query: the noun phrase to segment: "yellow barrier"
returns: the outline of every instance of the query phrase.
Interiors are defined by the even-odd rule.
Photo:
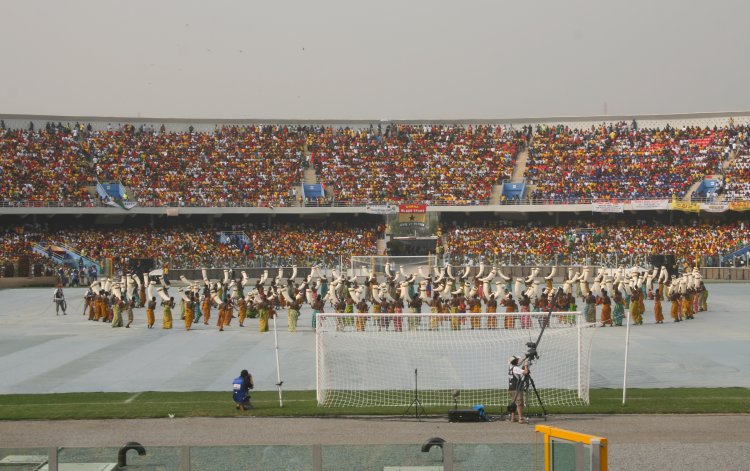
[[[553,468],[553,442],[558,441],[568,442],[574,444],[581,444],[589,447],[590,465],[590,470],[606,471],[608,466],[607,449],[607,439],[602,437],[576,432],[544,425],[535,425],[535,431],[544,435],[544,453],[545,471],[555,471]],[[580,469],[582,469],[583,464],[579,463]]]

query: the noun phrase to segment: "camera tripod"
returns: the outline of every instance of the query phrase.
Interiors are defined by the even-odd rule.
[[[423,406],[419,397],[418,390],[418,371],[415,367],[414,374],[415,381],[414,394],[414,399],[401,416],[403,417],[407,415],[412,407],[414,407],[415,413],[415,418],[420,421],[420,411],[423,416],[426,416],[426,412]]]
[[[542,409],[541,417],[544,417],[546,421],[547,412],[544,404],[536,387],[530,371],[525,375],[524,379],[518,383],[512,402],[508,405],[508,412],[515,412],[517,407],[515,402],[519,395],[523,393],[528,391],[530,385],[534,393],[537,400]],[[528,412],[526,415],[529,416]]]
[[[528,351],[524,359],[529,369],[527,373],[522,380],[518,381],[513,399],[507,408],[507,412],[514,413],[518,407],[515,402],[519,395],[527,391],[531,387],[543,411],[542,416],[546,421],[547,412],[530,372],[530,367],[533,361],[539,358],[537,350],[539,344],[542,338],[544,332],[550,321],[552,310],[550,309],[545,319],[540,320],[541,324],[541,330],[536,342],[527,342]]]

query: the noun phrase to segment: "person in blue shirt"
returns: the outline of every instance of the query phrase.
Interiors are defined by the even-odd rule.
[[[251,408],[249,391],[254,388],[254,385],[252,375],[246,370],[242,370],[241,375],[233,380],[233,401],[234,399],[236,409],[244,411]]]

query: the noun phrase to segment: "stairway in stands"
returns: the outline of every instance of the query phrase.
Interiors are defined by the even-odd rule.
[[[737,155],[737,150],[732,150],[728,155],[726,160],[721,163],[722,176],[726,176],[726,175],[729,170],[731,165],[734,161]],[[724,202],[724,196],[723,191],[717,198],[717,202]],[[726,180],[723,181],[726,182]]]
[[[529,155],[528,146],[527,146],[516,155],[516,162],[513,169],[510,180],[510,183],[523,183],[525,179],[524,175],[526,170]],[[502,196],[503,186],[502,181],[500,184],[494,185],[490,198],[489,204],[494,205],[499,204]],[[524,197],[530,192],[529,188],[527,185]],[[532,143],[529,140],[529,145]]]
[[[491,195],[490,196],[489,204],[492,205],[497,205],[499,204],[502,193],[503,184],[501,183],[502,184],[497,184],[493,186]]]
[[[318,183],[317,179],[317,175],[314,169],[312,168],[307,168],[304,172],[303,180],[304,184],[314,184]]]
[[[304,193],[302,185],[306,185],[317,184],[318,180],[317,175],[313,166],[312,165],[303,170],[303,179],[302,184],[297,187],[296,186],[297,194],[301,197]],[[310,162],[311,151],[309,151],[306,143],[304,147],[304,153],[307,161]],[[292,204],[295,206],[300,206],[299,200],[297,200]]]
[[[513,171],[511,177],[511,183],[520,183],[524,181],[524,177],[527,165],[527,161],[529,156],[528,148],[524,148],[517,156],[516,163]]]

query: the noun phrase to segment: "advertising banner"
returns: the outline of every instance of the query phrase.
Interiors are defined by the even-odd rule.
[[[401,204],[398,208],[400,213],[422,213],[426,212],[426,204]]]
[[[368,204],[366,207],[366,212],[372,214],[394,214],[399,212],[399,207],[395,205],[372,205]]]
[[[729,209],[733,211],[746,211],[750,210],[750,201],[743,201],[739,202],[730,202],[729,205]]]
[[[701,211],[716,213],[725,212],[729,210],[729,203],[723,202],[725,203],[701,203]]]
[[[679,211],[688,212],[692,212],[696,213],[700,212],[701,206],[699,203],[688,202],[678,201],[672,201],[670,204],[670,209]]]
[[[593,202],[592,205],[592,212],[609,213],[624,213],[624,204],[620,202]]]
[[[631,208],[634,210],[665,210],[669,209],[669,199],[656,199],[654,200],[631,200]]]

